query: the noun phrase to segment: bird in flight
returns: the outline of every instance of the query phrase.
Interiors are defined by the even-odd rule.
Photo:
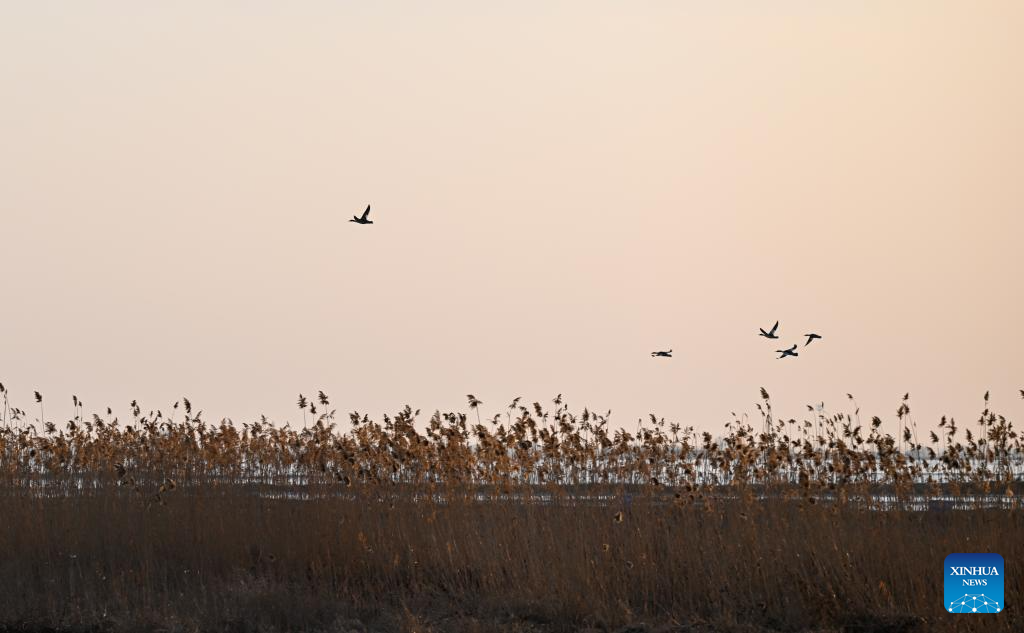
[[[770,339],[777,339],[778,337],[776,334],[779,324],[778,320],[774,325],[769,331],[765,331],[763,328],[759,328],[760,332],[759,335]]]
[[[360,216],[354,216],[349,222],[355,222],[361,224],[372,224],[374,221],[367,219],[370,211],[370,205],[368,205],[360,218]]]
[[[807,336],[807,342],[806,340],[805,346],[809,345],[813,340],[823,338],[819,335],[814,333],[805,334],[806,338]]]
[[[667,351],[656,351],[651,353],[651,357],[667,357],[672,358],[672,351],[671,349]]]
[[[778,358],[780,359],[789,356],[797,357],[799,354],[795,351],[798,345],[794,344],[788,349],[784,350],[775,350],[781,354]]]

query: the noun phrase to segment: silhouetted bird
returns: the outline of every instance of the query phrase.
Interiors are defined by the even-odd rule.
[[[368,205],[365,210],[361,217],[359,216],[353,216],[353,219],[350,220],[350,222],[355,222],[361,224],[371,224],[374,222],[368,219],[368,215],[370,211],[370,205]]]
[[[813,340],[822,338],[821,336],[814,333],[805,334],[806,338],[807,336],[807,342],[806,340],[805,346],[810,344]]]
[[[778,337],[776,334],[779,324],[778,320],[771,329],[771,330],[766,332],[763,328],[759,328],[760,332],[759,335],[770,339],[777,339]]]
[[[667,357],[672,358],[672,351],[671,349],[667,351],[660,351],[652,352],[651,355],[653,357]]]
[[[797,357],[799,354],[795,351],[798,345],[794,344],[789,349],[783,350],[775,350],[781,354],[778,358],[780,359],[789,356]]]

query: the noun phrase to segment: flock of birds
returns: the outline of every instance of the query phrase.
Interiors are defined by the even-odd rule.
[[[777,333],[779,326],[779,321],[776,321],[769,331],[759,327],[759,335],[768,339],[778,339]],[[361,216],[355,216],[349,221],[359,224],[373,224],[373,221],[368,219],[371,207],[368,204]],[[780,354],[779,359],[785,358],[790,356],[795,357],[799,356],[797,350],[798,344],[794,344],[787,349],[775,350]],[[664,357],[671,358],[673,351],[670,349],[666,351],[656,351],[651,353],[651,357]],[[803,346],[805,347],[815,340],[823,337],[815,333],[809,333],[804,335],[807,339]]]
[[[777,333],[779,326],[779,321],[776,321],[769,331],[759,327],[759,335],[768,339],[779,339]],[[797,351],[798,345],[795,343],[787,349],[780,349],[775,351],[781,355],[777,358],[781,359],[789,356],[796,357],[800,355]],[[823,338],[821,335],[814,333],[808,333],[803,336],[807,337],[803,347],[805,347],[815,340]],[[651,357],[663,357],[672,358],[672,349],[665,351],[656,351],[651,353]]]
[[[778,339],[777,332],[779,325],[779,321],[776,321],[772,328],[767,332],[763,328],[759,328],[759,335],[769,339]],[[800,354],[796,351],[798,344],[793,344],[789,349],[775,351],[780,354],[779,359],[789,356],[797,357]],[[808,333],[803,336],[807,337],[804,347],[805,347],[815,340],[823,337],[815,333]]]

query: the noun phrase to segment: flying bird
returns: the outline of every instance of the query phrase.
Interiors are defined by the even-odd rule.
[[[770,330],[766,332],[763,328],[759,328],[760,332],[759,335],[770,339],[776,339],[779,337],[775,334],[779,326],[779,320],[774,325]]]
[[[798,345],[794,344],[788,349],[784,350],[776,350],[776,352],[780,353],[779,359],[789,356],[797,357],[799,354],[795,351]]]
[[[822,338],[821,336],[814,333],[805,334],[806,338],[807,336],[807,342],[806,340],[805,346],[809,345],[813,340]]]
[[[651,357],[667,357],[672,358],[672,351],[671,349],[667,351],[656,351],[651,353]]]
[[[369,221],[368,217],[370,210],[370,205],[368,205],[365,210],[361,217],[359,216],[354,216],[349,222],[355,222],[361,224],[371,224],[374,222],[370,220]]]

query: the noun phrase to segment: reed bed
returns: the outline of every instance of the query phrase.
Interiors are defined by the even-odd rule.
[[[944,418],[936,431],[920,438],[906,396],[892,423],[873,418],[862,423],[853,397],[844,413],[811,406],[803,420],[777,418],[763,389],[756,425],[735,417],[718,438],[653,417],[612,432],[608,414],[573,413],[560,396],[548,405],[514,402],[489,420],[479,414],[484,403],[469,395],[469,413],[435,413],[424,419],[409,407],[378,422],[354,412],[342,426],[323,391],[298,401],[308,425],[295,429],[268,421],[208,423],[186,398],[168,410],[145,412],[134,401],[124,421],[111,411],[87,415],[75,396],[72,417],[59,424],[45,418],[43,395],[36,393],[33,414],[12,405],[0,385],[0,630],[183,631],[860,631],[1018,631],[1024,627],[1016,605],[1023,592],[1014,566],[1024,547],[1019,499],[1024,461],[1014,424],[988,407],[969,429]],[[942,561],[948,553],[997,551],[1007,560],[1006,610],[999,615],[957,616],[942,610]]]

